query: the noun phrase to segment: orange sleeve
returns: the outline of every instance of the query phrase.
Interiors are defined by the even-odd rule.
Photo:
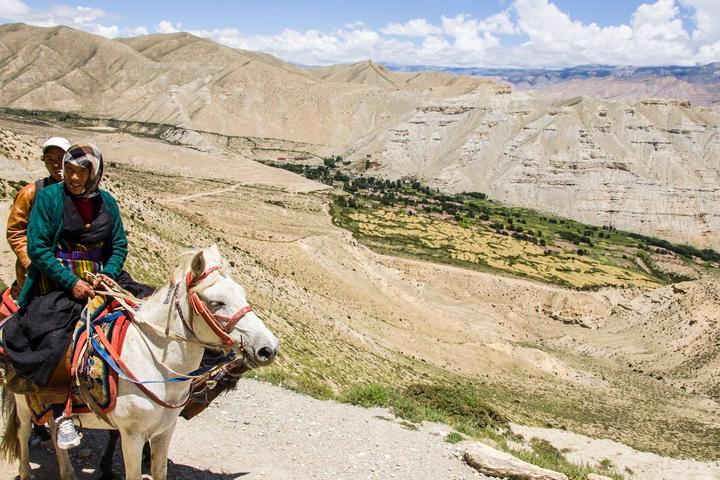
[[[31,262],[27,253],[27,229],[30,212],[35,194],[35,183],[30,183],[21,188],[16,195],[8,218],[7,227],[7,241],[13,251],[25,268],[28,268]]]

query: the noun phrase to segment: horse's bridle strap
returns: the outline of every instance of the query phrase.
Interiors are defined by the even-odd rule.
[[[215,266],[208,269],[197,277],[193,278],[192,272],[188,272],[186,279],[188,298],[190,304],[196,314],[200,315],[215,334],[222,340],[224,344],[229,346],[238,343],[229,334],[243,317],[248,313],[252,311],[252,307],[248,305],[240,309],[230,317],[218,315],[212,312],[205,302],[202,300],[194,289],[195,285],[206,278],[214,271],[222,271],[221,266]],[[192,328],[192,318],[190,327]]]

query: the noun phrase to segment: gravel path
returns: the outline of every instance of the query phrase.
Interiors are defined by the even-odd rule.
[[[179,420],[170,452],[169,478],[177,480],[288,479],[376,479],[451,480],[485,478],[462,461],[459,446],[445,442],[444,437],[449,430],[445,426],[426,424],[419,430],[408,429],[384,409],[367,409],[326,401],[321,401],[250,379],[242,379],[237,390],[216,400],[211,407],[191,421]],[[95,468],[105,438],[103,434],[87,432],[81,447],[73,451],[75,468],[83,480],[96,478]],[[55,458],[37,446],[33,451],[33,466],[38,480],[56,478]],[[0,478],[11,478],[16,472],[16,465],[0,464]],[[122,472],[121,459],[117,453],[115,471]]]

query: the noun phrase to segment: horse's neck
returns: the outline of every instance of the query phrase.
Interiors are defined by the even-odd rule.
[[[138,323],[137,328],[130,329],[126,338],[126,343],[131,337],[133,345],[139,345],[141,348],[133,348],[140,359],[129,359],[145,371],[158,370],[152,374],[165,378],[176,376],[169,372],[168,368],[183,374],[188,373],[198,368],[202,358],[204,347],[198,343],[192,341],[192,334],[187,331],[183,321],[175,307],[176,295],[181,310],[186,319],[190,313],[185,297],[185,291],[182,285],[173,296],[174,284],[162,288],[143,303],[137,311]],[[189,341],[176,338],[176,336],[183,337],[188,337]],[[169,336],[161,334],[168,328]]]

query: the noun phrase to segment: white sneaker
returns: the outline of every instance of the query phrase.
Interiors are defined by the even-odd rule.
[[[56,419],[57,439],[57,447],[60,449],[67,450],[79,446],[81,442],[81,440],[75,428],[74,423],[71,418],[67,418],[63,416]]]

